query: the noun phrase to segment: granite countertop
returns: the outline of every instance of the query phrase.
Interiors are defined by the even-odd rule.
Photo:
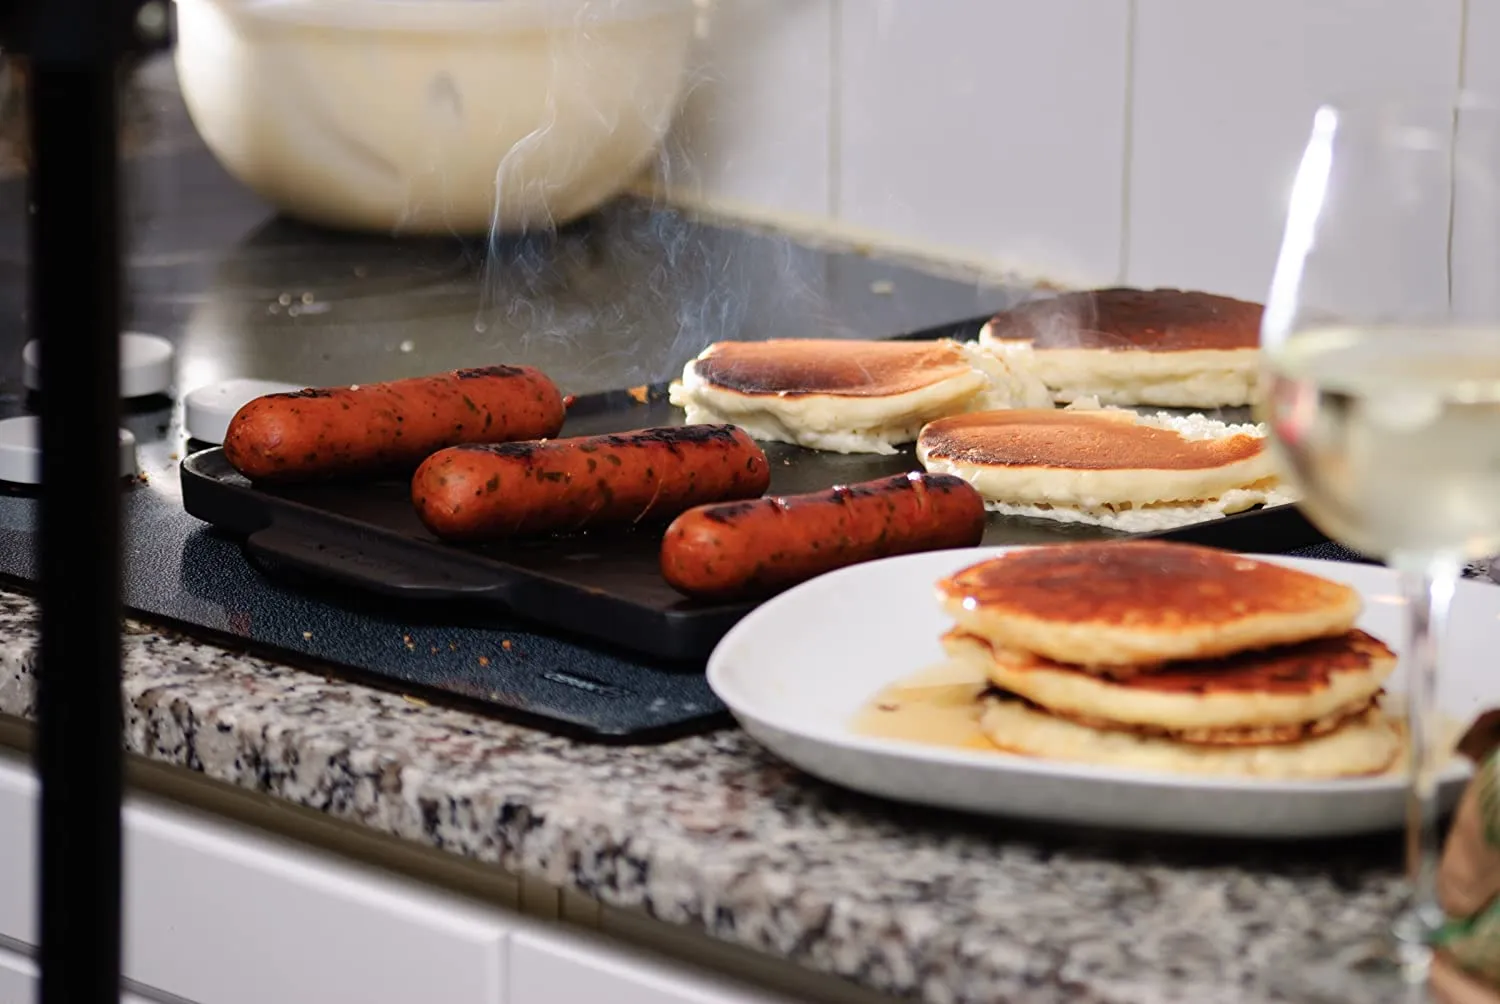
[[[1390,839],[1281,847],[1178,842],[1045,829],[895,807],[825,786],[783,765],[735,729],[655,747],[597,747],[343,683],[132,622],[124,647],[128,747],[135,753],[565,888],[850,980],[873,990],[930,1002],[1259,1002],[1273,999],[1261,983],[1273,967],[1325,939],[1338,940],[1371,930],[1397,903],[1397,841]],[[22,595],[0,592],[0,713],[32,717],[35,603]]]

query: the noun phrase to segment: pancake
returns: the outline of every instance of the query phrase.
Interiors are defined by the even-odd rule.
[[[959,571],[937,584],[938,598],[963,631],[979,636],[998,649],[1019,649],[1059,662],[1088,667],[1160,667],[1164,662],[1215,657],[1340,635],[1352,630],[1363,605],[1357,590],[1284,566],[1206,547],[1157,541],[1082,543],[1018,549]]]
[[[951,339],[927,342],[784,339],[759,342],[722,342],[712,345],[685,367],[683,378],[669,389],[670,402],[685,409],[688,423],[737,423],[756,439],[842,453],[894,453],[896,446],[914,441],[923,425],[936,418],[974,410],[1020,406],[1051,407],[1050,393],[1025,366],[1025,352],[1002,359]]]
[[[1396,656],[1381,642],[1358,629],[1342,635],[1271,649],[1245,652],[1216,659],[1170,663],[1153,672],[1113,679],[1015,649],[998,649],[979,637],[956,630],[945,635],[942,643],[952,659],[982,670],[993,685],[1054,713],[1100,727],[1147,728],[1195,742],[1278,742],[1306,731],[1309,723],[1339,722],[1367,706],[1379,693],[1396,664]]]
[[[1025,756],[1118,768],[1185,774],[1289,780],[1311,780],[1379,774],[1390,768],[1402,748],[1401,730],[1378,708],[1373,706],[1321,736],[1269,744],[1222,746],[1196,744],[1126,731],[1096,729],[1046,713],[1018,700],[989,696],[981,717],[981,729],[990,742],[1001,750]]]
[[[1259,505],[1291,501],[1281,487],[1259,426],[1230,425],[1202,417],[1143,416],[1121,409],[1077,410],[1071,409],[1023,409],[965,414],[934,421],[920,431],[916,455],[927,471],[954,474],[972,483],[992,510],[1068,522],[1084,522],[1135,533],[1199,522]]]
[[[1114,288],[1030,301],[995,316],[980,332],[980,346],[1002,357],[1018,348],[1029,351],[1033,369],[1061,403],[1093,395],[1105,404],[1203,408],[1249,405],[1254,399],[1259,379],[1259,332],[1263,310],[1259,304],[1206,293],[1167,289],[1147,290]]]
[[[1378,696],[1335,709],[1320,717],[1301,723],[1187,728],[1122,723],[1105,718],[1053,711],[997,688],[993,688],[987,691],[987,697],[1017,701],[1038,712],[1078,725],[1102,731],[1122,732],[1139,737],[1166,739],[1192,746],[1237,747],[1272,745],[1291,743],[1330,734],[1362,716],[1380,703]]]

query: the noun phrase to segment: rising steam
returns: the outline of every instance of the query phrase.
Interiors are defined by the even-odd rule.
[[[477,337],[500,357],[545,364],[570,386],[595,390],[609,383],[660,383],[679,374],[684,363],[716,340],[815,334],[790,325],[828,319],[821,275],[807,277],[810,261],[786,240],[750,241],[690,220],[663,203],[627,200],[604,209],[585,227],[560,226],[551,212],[553,178],[590,174],[589,158],[606,145],[603,140],[621,130],[650,135],[663,133],[676,107],[661,107],[659,81],[627,78],[621,82],[640,90],[605,107],[584,104],[587,90],[576,83],[580,67],[608,72],[609,34],[619,30],[614,14],[622,0],[599,0],[581,5],[564,38],[554,39],[553,75],[542,122],[503,156],[495,174],[495,211],[482,268],[481,300],[474,325]],[[657,191],[697,189],[698,154],[671,132],[635,173],[655,172]],[[681,105],[716,78],[701,51],[689,60]],[[562,122],[576,138],[587,124],[580,142],[554,142]],[[630,289],[611,284],[605,275],[634,277]],[[772,319],[768,330],[750,330],[750,318]]]

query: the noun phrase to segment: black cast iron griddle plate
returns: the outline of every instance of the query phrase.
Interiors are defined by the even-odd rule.
[[[701,660],[754,603],[702,604],[682,598],[659,576],[660,525],[458,548],[438,541],[416,519],[406,480],[275,488],[254,486],[231,468],[219,448],[194,454],[182,463],[183,501],[189,514],[245,538],[248,552],[267,570],[288,569],[358,590],[414,600],[471,601],[500,605],[512,615],[659,659],[675,661]],[[806,492],[920,469],[911,448],[892,456],[832,454],[766,443],[773,495]],[[1154,535],[1241,550],[1280,553],[1323,540],[1292,507],[1279,507]],[[582,396],[571,407],[563,435],[587,435],[682,423],[683,413],[666,402],[665,386]],[[986,545],[1036,544],[1126,536],[1096,527],[993,514],[983,540]]]

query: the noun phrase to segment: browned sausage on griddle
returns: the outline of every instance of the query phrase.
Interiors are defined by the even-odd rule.
[[[226,457],[236,470],[253,480],[288,482],[391,472],[408,473],[435,450],[462,443],[491,443],[556,436],[566,414],[559,389],[541,372],[533,367],[500,365],[382,383],[266,395],[246,403],[231,420],[222,446]]]
[[[912,473],[806,494],[703,506],[685,512],[668,527],[661,547],[661,569],[666,581],[685,595],[707,599],[729,599],[771,593],[841,567],[892,555],[978,545],[983,535],[986,516],[982,496],[966,482],[952,475]]]
[[[693,425],[535,442],[459,446],[437,452],[423,463],[412,480],[412,500],[421,519],[431,532],[444,539],[474,541],[670,519],[692,506],[708,502],[750,498],[762,494],[769,485],[769,467],[764,452],[740,428],[731,425]]]

